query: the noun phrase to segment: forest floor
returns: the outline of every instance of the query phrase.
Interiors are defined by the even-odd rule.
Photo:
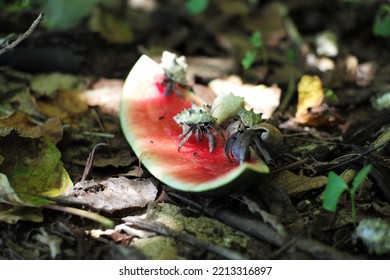
[[[374,19],[381,8],[381,1],[363,1],[354,3],[345,1],[210,1],[206,10],[195,14],[180,1],[162,1],[144,1],[144,5],[136,6],[137,1],[119,1],[123,5],[108,7],[100,3],[75,26],[65,31],[49,30],[50,12],[24,41],[0,57],[0,259],[388,259],[390,255],[390,101],[390,37],[375,35],[373,31]],[[126,141],[119,119],[119,106],[123,84],[130,70],[143,53],[158,61],[164,49],[187,57],[188,66],[187,79],[196,94],[210,97],[211,82],[231,84],[238,90],[253,89],[259,84],[280,90],[263,100],[268,120],[283,133],[284,143],[273,156],[274,164],[270,165],[270,174],[260,174],[257,182],[241,191],[217,196],[210,196],[176,191],[152,176]],[[348,185],[353,186],[358,171],[371,164],[371,169],[367,177],[361,180],[351,196],[347,190],[341,195],[335,213],[323,209],[324,191],[331,170]],[[37,7],[14,13],[0,12],[1,36],[24,33],[41,11]],[[54,184],[56,194],[71,192],[71,197],[86,192],[84,204],[77,204],[70,200],[57,206],[35,203],[34,195],[50,196]],[[85,210],[109,218],[116,226],[109,228],[68,208]],[[113,185],[130,188],[130,194],[103,193]],[[369,237],[363,234],[364,229],[373,232]]]

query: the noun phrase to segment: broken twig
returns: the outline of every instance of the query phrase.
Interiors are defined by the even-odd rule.
[[[22,34],[15,40],[11,43],[1,49],[0,50],[0,55],[1,55],[9,51],[14,48],[32,33],[35,29],[43,17],[43,13],[40,13],[38,16],[31,25],[29,29],[24,33]]]

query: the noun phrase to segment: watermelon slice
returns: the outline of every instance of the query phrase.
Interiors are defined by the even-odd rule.
[[[180,142],[179,136],[182,132],[181,128],[172,118],[186,108],[190,108],[192,101],[201,106],[202,102],[197,96],[190,93],[184,93],[185,98],[173,93],[168,96],[164,95],[165,88],[160,84],[164,78],[164,72],[160,65],[144,54],[134,66],[127,78],[124,85],[121,102],[120,115],[122,129],[129,144],[139,159],[152,175],[168,186],[174,189],[187,192],[198,192],[216,194],[250,186],[252,181],[259,181],[259,173],[268,173],[270,168],[260,159],[239,165],[237,162],[233,163],[229,162],[224,154],[224,143],[220,136],[216,135],[218,143],[213,152],[209,153],[208,141],[206,137],[202,142],[198,142],[193,135],[178,152],[178,146]]]

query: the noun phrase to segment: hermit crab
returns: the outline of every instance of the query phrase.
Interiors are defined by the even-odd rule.
[[[224,152],[229,161],[232,161],[231,156],[240,163],[247,161],[249,161],[252,155],[253,151],[259,156],[261,156],[268,165],[272,160],[269,150],[273,151],[280,147],[283,142],[283,137],[279,130],[275,127],[267,123],[260,123],[250,127],[246,127],[240,119],[230,124],[227,128],[227,136],[228,138],[225,144]]]
[[[197,141],[202,142],[205,135],[209,142],[209,152],[211,153],[215,149],[217,141],[215,136],[218,134],[224,139],[224,136],[220,129],[215,125],[217,119],[213,117],[207,105],[198,106],[194,103],[192,103],[192,107],[188,109],[185,109],[180,113],[174,116],[174,121],[182,127],[183,132],[178,136],[181,138],[181,142],[179,143],[178,152],[193,134],[194,134]]]
[[[164,50],[161,60],[161,64],[160,64],[164,71],[165,77],[161,84],[165,89],[164,95],[169,96],[173,92],[182,97],[184,97],[179,88],[186,88],[188,87],[186,79],[186,70],[188,65],[184,56],[179,57],[175,54]]]
[[[240,163],[240,164],[246,161],[249,161],[253,153],[254,152],[263,158],[268,165],[272,160],[270,153],[276,152],[283,142],[283,137],[280,131],[272,125],[267,123],[261,122],[261,114],[255,114],[252,110],[250,111],[243,109],[231,122],[226,128],[227,140],[224,147],[225,156],[232,162],[232,157]]]

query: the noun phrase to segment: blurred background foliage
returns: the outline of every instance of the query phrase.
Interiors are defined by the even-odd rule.
[[[113,14],[107,13],[107,10],[115,10],[132,7],[142,7],[142,9],[151,9],[156,5],[156,1],[146,0],[129,0],[125,1],[117,0],[85,0],[81,1],[77,0],[22,0],[16,1],[0,0],[0,8],[3,13],[17,13],[29,10],[42,11],[45,15],[45,19],[42,24],[49,30],[69,30],[78,26],[86,19],[89,19],[89,25],[92,30],[96,30],[105,29],[102,25],[119,27],[122,36],[117,36],[111,37],[112,41],[128,41],[131,37],[131,28],[124,23],[119,21]],[[377,36],[381,36],[386,37],[390,36],[390,3],[387,1],[365,0],[340,0],[338,1],[353,6],[370,2],[376,5],[377,9],[372,27],[373,33]],[[195,15],[205,12],[211,2],[207,0],[189,0],[185,1],[181,1],[184,9],[191,15]],[[260,0],[246,0],[253,6],[259,5]],[[224,1],[226,5],[232,4],[237,1]],[[165,1],[157,1],[163,4]],[[280,1],[284,3],[290,1]]]
[[[79,56],[88,57],[84,60],[85,66],[99,74],[121,77],[127,72],[128,61],[122,66],[115,63],[109,66],[107,61],[122,61],[131,55],[131,61],[135,60],[141,52],[151,56],[160,55],[163,50],[169,50],[189,56],[230,57],[240,64],[244,70],[257,66],[264,66],[269,61],[279,60],[286,55],[292,64],[296,61],[298,52],[297,47],[304,41],[313,44],[313,38],[322,32],[329,31],[333,33],[336,39],[345,41],[355,54],[361,54],[364,59],[371,59],[376,50],[368,51],[366,46],[373,47],[387,44],[390,36],[390,5],[388,1],[370,0],[338,0],[320,1],[289,0],[282,1],[266,0],[100,0],[0,0],[0,44],[11,34],[15,36],[26,31],[40,12],[44,13],[44,17],[34,34],[19,47],[19,54],[0,58],[0,65],[7,64],[25,71],[37,70],[37,62],[33,61],[34,69],[27,68],[26,58],[21,59],[22,47],[30,44],[50,58],[50,51],[59,60],[73,62],[78,65]],[[253,45],[253,34],[261,35],[261,47]],[[66,65],[61,70],[75,72],[76,66]],[[28,55],[28,61],[37,56],[31,53],[30,47]],[[67,50],[76,58],[60,58],[67,56]],[[41,70],[51,70],[53,67],[41,67]],[[44,59],[41,54],[41,61],[54,59]],[[276,54],[272,49],[281,52]],[[126,51],[123,57],[117,58]],[[19,63],[24,67],[16,67]]]

